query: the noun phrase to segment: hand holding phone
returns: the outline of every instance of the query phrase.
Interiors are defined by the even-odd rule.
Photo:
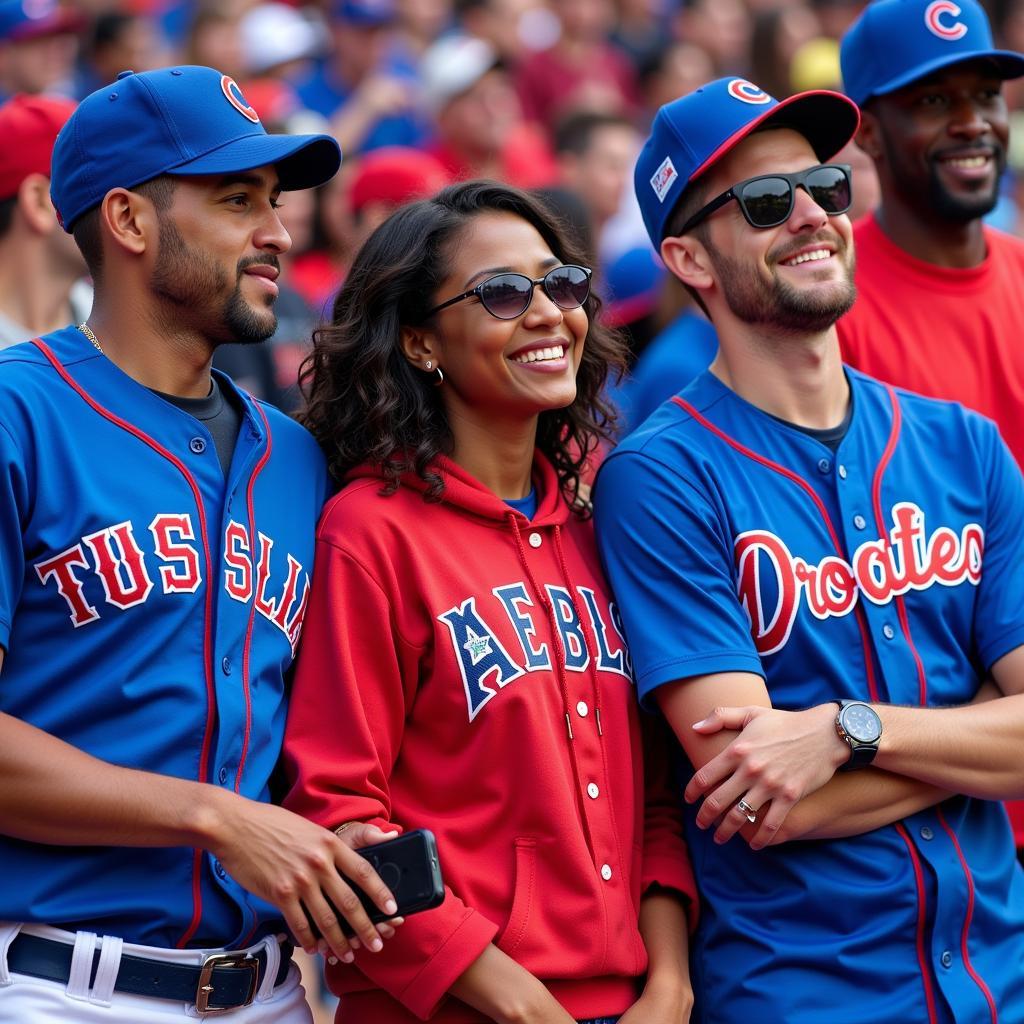
[[[435,837],[430,830],[418,829],[403,834],[393,839],[356,850],[358,854],[368,860],[391,891],[397,904],[396,914],[389,915],[379,909],[368,895],[350,880],[346,880],[366,910],[371,922],[375,924],[397,916],[403,917],[436,907],[443,902],[445,894]],[[353,933],[348,923],[332,904],[344,934],[349,935]]]

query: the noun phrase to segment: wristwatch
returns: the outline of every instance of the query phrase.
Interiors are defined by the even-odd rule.
[[[862,768],[871,764],[877,752],[882,732],[882,724],[878,715],[871,706],[861,701],[836,699],[834,703],[839,704],[840,710],[834,722],[838,735],[850,748],[850,756],[848,761],[840,767],[839,771],[849,771]]]

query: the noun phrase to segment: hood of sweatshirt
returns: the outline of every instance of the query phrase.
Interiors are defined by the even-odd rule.
[[[531,521],[520,512],[514,509],[464,469],[446,456],[437,456],[432,468],[442,476],[444,483],[441,501],[491,523],[497,528],[508,529],[511,516],[518,527],[527,524],[535,528],[563,525],[572,513],[568,504],[563,498],[555,470],[550,462],[539,450],[535,450],[532,471],[532,481],[537,493],[538,503],[536,513]],[[379,465],[365,463],[350,470],[345,479],[346,484],[359,479],[378,479],[384,482],[384,475]],[[426,491],[428,485],[414,472],[410,471],[402,476],[401,485],[421,493]]]

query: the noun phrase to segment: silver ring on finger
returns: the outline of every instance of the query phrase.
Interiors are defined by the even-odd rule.
[[[750,823],[756,823],[757,817],[757,810],[749,805],[742,797],[737,803],[736,806]]]

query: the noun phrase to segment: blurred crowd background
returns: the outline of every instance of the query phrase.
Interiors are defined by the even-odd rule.
[[[369,232],[401,202],[430,194],[449,181],[484,175],[540,192],[572,228],[592,262],[608,321],[627,330],[635,359],[643,355],[654,337],[683,317],[700,318],[665,273],[646,238],[632,191],[632,164],[657,107],[711,79],[727,74],[747,77],[779,98],[810,88],[839,88],[838,41],[863,5],[855,0],[319,0],[309,3],[242,0],[0,0],[0,101],[18,92],[60,94],[78,100],[128,68],[139,71],[176,63],[208,64],[233,76],[269,131],[330,131],[339,139],[346,157],[340,176],[316,193],[287,193],[281,213],[293,238],[278,306],[280,329],[267,347],[221,349],[216,361],[252,391],[292,411],[299,401],[295,377],[315,325],[328,312],[354,252]],[[989,219],[996,227],[1024,234],[1024,131],[1016,131],[1000,203]],[[1024,51],[1024,0],[993,0],[988,6],[998,46]],[[852,145],[840,157],[854,166],[856,215],[873,206],[878,192],[870,162]],[[1024,79],[1007,83],[1006,94],[1015,121],[1024,109]],[[704,360],[699,327],[690,324],[692,358]]]

